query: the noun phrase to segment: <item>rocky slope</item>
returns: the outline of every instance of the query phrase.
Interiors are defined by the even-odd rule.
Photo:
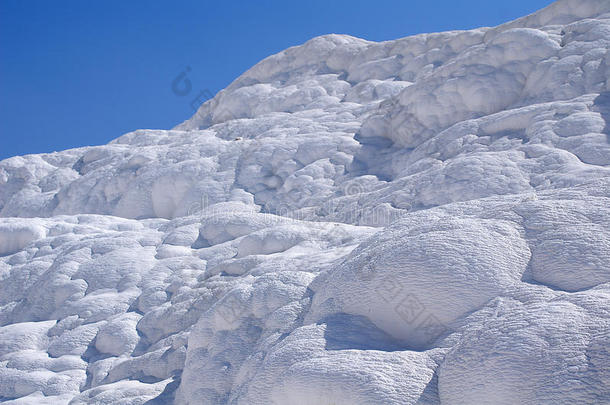
[[[0,162],[0,399],[9,404],[473,404],[610,403],[610,109],[610,0],[561,0],[538,12],[499,27],[421,35],[377,43],[342,35],[322,36],[261,61],[206,104],[189,120],[171,130],[138,130],[106,145],[11,158]]]

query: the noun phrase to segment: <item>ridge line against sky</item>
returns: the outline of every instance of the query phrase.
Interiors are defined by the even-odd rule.
[[[0,159],[23,154],[50,152],[81,146],[103,144],[127,132],[141,128],[170,128],[194,115],[194,98],[199,95],[200,101],[224,88],[246,70],[264,58],[317,36],[330,33],[346,34],[374,41],[389,40],[421,33],[494,26],[531,13],[552,3],[548,0],[519,0],[511,2],[488,2],[479,0],[420,2],[389,1],[363,2],[313,0],[299,5],[276,1],[261,1],[256,3],[183,1],[178,4],[163,1],[101,2],[82,2],[71,0],[54,3],[38,0],[0,0]],[[172,81],[186,69],[194,89],[186,97],[172,92]]]

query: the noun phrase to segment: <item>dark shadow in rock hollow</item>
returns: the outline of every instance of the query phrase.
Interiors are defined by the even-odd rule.
[[[175,394],[180,384],[181,380],[181,375],[177,373],[174,377],[173,381],[167,384],[163,392],[158,396],[144,403],[143,405],[165,405],[174,404]]]
[[[325,337],[327,350],[347,350],[351,349],[360,350],[371,350],[392,351],[405,350],[404,346],[399,344],[395,339],[377,327],[369,320],[365,317],[342,313],[329,316],[319,323],[326,324]]]
[[[595,110],[596,110],[600,113],[602,118],[605,122],[605,126],[603,132],[607,138],[607,142],[610,143],[610,91],[602,92],[599,96],[595,98],[594,103]]]

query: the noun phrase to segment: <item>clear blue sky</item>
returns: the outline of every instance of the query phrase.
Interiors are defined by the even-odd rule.
[[[333,33],[348,34],[371,40],[389,40],[418,33],[491,26],[522,16],[550,4],[551,0],[512,0],[500,1],[480,0],[390,1],[327,0],[287,1],[258,0],[247,2],[216,1],[72,0],[0,0],[0,159],[21,154],[47,152],[85,145],[103,144],[129,131],[140,128],[170,128],[193,115],[189,96],[179,97],[170,90],[172,81],[187,65],[191,68],[189,78],[193,86],[192,94],[206,88],[214,94],[264,57],[322,34]]]

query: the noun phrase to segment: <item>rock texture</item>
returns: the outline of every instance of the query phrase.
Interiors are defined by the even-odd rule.
[[[499,27],[421,35],[377,43],[342,35],[325,35],[261,61],[206,104],[189,120],[171,130],[140,130],[124,135],[107,145],[11,158],[0,162],[0,399],[8,404],[237,404],[241,405],[610,403],[610,47],[610,0],[561,0],[538,12]]]

